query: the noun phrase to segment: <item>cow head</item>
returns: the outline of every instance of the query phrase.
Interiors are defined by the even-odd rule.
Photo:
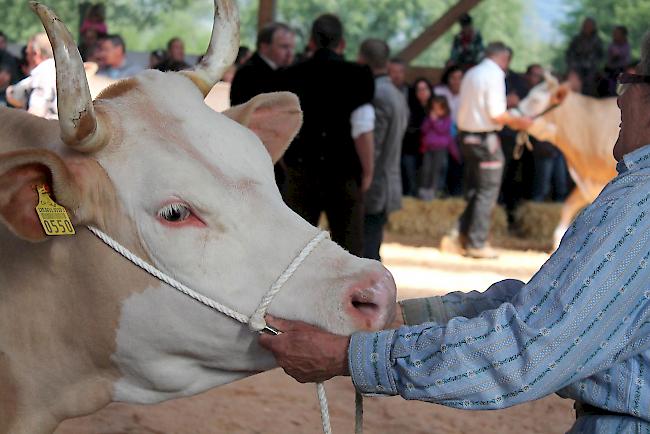
[[[531,89],[527,96],[519,103],[518,108],[521,113],[526,116],[534,117],[542,113],[550,107],[562,103],[569,94],[571,88],[566,84],[560,84],[556,78],[551,74],[547,72],[544,75],[545,79],[539,84]],[[540,140],[544,140],[554,142],[556,130],[556,126],[543,117],[539,117],[527,131]]]
[[[233,0],[217,0],[213,35],[207,55],[195,70],[183,73],[148,71],[110,86],[92,102],[79,53],[63,24],[44,5],[32,4],[47,30],[54,49],[57,66],[60,142],[0,154],[0,215],[4,224],[19,238],[58,244],[63,255],[69,247],[76,252],[91,249],[112,258],[117,254],[88,234],[83,225],[95,225],[163,271],[197,291],[240,312],[250,314],[279,275],[318,231],[285,206],[274,181],[273,166],[301,126],[302,115],[297,97],[288,93],[265,94],[220,115],[205,105],[203,98],[234,60],[238,45],[238,16]],[[113,385],[113,400],[146,403],[192,394],[275,366],[273,357],[258,346],[256,336],[245,326],[209,309],[152,278],[145,284],[129,284],[144,272],[132,265],[118,275],[94,262],[95,285],[87,291],[101,291],[102,309],[116,308],[115,329],[101,331],[115,341],[110,361],[120,373]],[[309,322],[340,334],[348,334],[355,330],[383,328],[392,318],[396,291],[391,276],[378,262],[356,258],[328,239],[320,244],[290,279],[268,309],[272,315]],[[57,200],[69,210],[79,233],[75,240],[46,240],[33,211],[35,200],[33,184],[50,183]],[[69,288],[60,288],[59,299],[68,297]]]

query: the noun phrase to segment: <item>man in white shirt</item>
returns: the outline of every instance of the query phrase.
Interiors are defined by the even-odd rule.
[[[56,84],[56,72],[52,49],[46,33],[42,32],[31,37],[28,42],[26,50],[28,65],[31,69],[29,76],[14,85],[7,88],[6,97],[8,103],[18,108],[23,108],[34,115],[48,119],[58,119]]]
[[[467,256],[479,258],[496,258],[496,253],[486,244],[489,233],[491,212],[497,200],[502,180],[504,157],[497,133],[505,124],[514,129],[527,129],[533,121],[528,118],[517,118],[507,113],[505,82],[505,72],[508,68],[513,51],[502,42],[494,42],[489,44],[485,51],[485,59],[478,65],[466,73],[461,84],[458,116],[461,150],[465,163],[465,183],[467,206],[460,219],[459,226],[459,240]]]

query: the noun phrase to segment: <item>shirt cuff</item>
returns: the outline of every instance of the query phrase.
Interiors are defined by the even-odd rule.
[[[364,394],[391,395],[397,395],[398,393],[391,370],[392,363],[390,357],[395,330],[387,330],[374,333],[367,333],[363,332],[355,333],[351,336],[348,352],[348,360],[351,377],[357,391]]]
[[[404,300],[400,302],[402,309],[402,315],[406,325],[417,325],[429,322],[435,322],[441,324],[446,323],[449,319],[442,300],[442,297],[437,296],[435,297],[421,298]]]

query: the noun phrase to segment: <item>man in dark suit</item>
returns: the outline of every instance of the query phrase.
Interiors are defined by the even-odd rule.
[[[232,82],[230,98],[232,105],[242,104],[259,94],[273,91],[277,88],[276,77],[277,70],[288,66],[293,62],[295,46],[295,33],[290,27],[282,23],[271,23],[263,28],[258,34],[256,51],[253,55],[236,73]]]
[[[317,225],[322,211],[326,213],[333,240],[354,254],[361,256],[363,245],[363,219],[364,215],[362,180],[366,189],[372,179],[373,149],[372,141],[353,141],[351,133],[351,115],[358,107],[372,102],[374,91],[374,80],[370,68],[345,61],[341,55],[345,47],[342,24],[336,15],[325,14],[315,20],[312,27],[310,43],[315,52],[311,58],[280,73],[282,89],[294,92],[299,96],[304,114],[303,127],[283,158],[287,171],[287,177],[283,195],[285,202],[295,211],[312,224]]]

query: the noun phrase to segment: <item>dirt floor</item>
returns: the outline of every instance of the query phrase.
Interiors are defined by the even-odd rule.
[[[125,433],[188,434],[257,433],[280,434],[317,433],[321,431],[315,386],[299,384],[277,369],[191,398],[172,401],[154,406],[135,406],[114,404],[90,416],[67,421],[60,426],[55,434],[112,434]],[[365,433],[423,434],[467,434],[564,433],[573,423],[572,401],[551,396],[538,401],[501,411],[469,412],[421,402],[408,402],[399,397],[365,399]],[[473,260],[445,253],[430,247],[416,247],[390,242],[382,246],[382,258],[396,279],[400,299],[444,293],[455,290],[484,290],[492,283],[504,278],[528,280],[548,257],[546,253],[501,250],[499,260]],[[354,430],[354,392],[348,378],[339,378],[326,383],[334,433],[347,433]]]

